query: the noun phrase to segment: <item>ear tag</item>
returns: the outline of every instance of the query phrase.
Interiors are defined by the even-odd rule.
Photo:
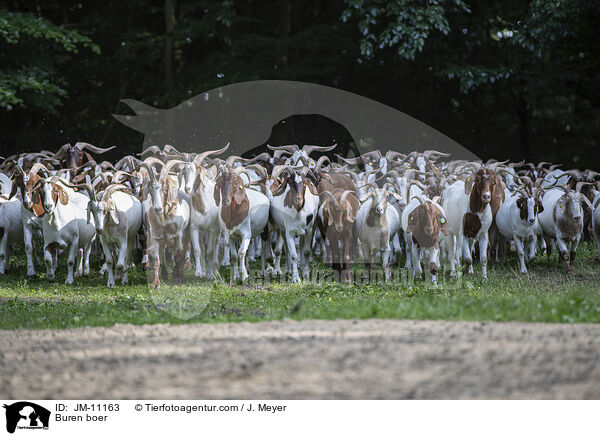
[[[444,224],[446,223],[446,219],[443,217],[441,217],[440,220],[440,224]]]

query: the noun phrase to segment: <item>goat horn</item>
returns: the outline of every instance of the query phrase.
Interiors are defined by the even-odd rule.
[[[87,183],[78,184],[74,184],[66,183],[67,185],[68,186],[72,188],[77,189],[83,188],[87,192],[90,199],[90,200],[95,201],[96,199],[96,194],[91,184]]]
[[[186,162],[181,160],[174,159],[169,161],[165,164],[161,170],[159,178],[159,181],[164,181],[169,174],[171,170],[172,167],[176,165],[186,164]]]
[[[143,163],[150,166],[159,165],[162,167],[166,164],[165,163],[157,158],[152,156],[147,158],[141,163]]]
[[[112,146],[107,148],[103,148],[97,147],[91,144],[82,142],[78,142],[74,145],[80,150],[82,150],[87,149],[95,153],[99,154],[107,152],[115,148],[115,146]]]
[[[406,156],[405,154],[395,151],[389,150],[386,154],[385,156],[388,161],[390,161],[398,157],[399,156],[401,156],[401,158],[405,158]]]
[[[129,187],[128,189],[125,185],[119,184],[110,184],[102,193],[101,200],[102,202],[106,202],[113,193],[117,191],[129,191]]]
[[[342,161],[347,164],[357,164],[362,163],[362,161],[361,156],[356,157],[352,158],[345,158],[338,154],[335,154],[336,157]]]
[[[435,150],[427,150],[422,153],[424,157],[429,158],[427,159],[433,160],[437,159],[440,157],[448,157],[452,154],[440,152]]]
[[[317,173],[321,171],[321,168],[324,162],[327,161],[331,166],[331,162],[329,158],[325,155],[319,158],[316,163],[315,170]]]
[[[272,146],[268,144],[267,143],[267,148],[274,151],[286,151],[292,153],[299,150],[298,144],[297,146],[296,144],[290,145]]]
[[[155,180],[155,176],[154,171],[151,165],[145,162],[142,162],[140,165],[140,169],[145,169],[149,176],[154,183]]]
[[[59,149],[54,155],[53,157],[59,159],[63,157],[63,155],[71,145],[70,143],[67,143],[62,146]]]
[[[337,147],[337,143],[330,146],[324,146],[308,145],[304,145],[302,149],[307,155],[309,155],[314,152],[328,152],[336,148]]]
[[[374,181],[377,182],[384,178],[390,177],[394,177],[398,178],[400,177],[397,171],[398,170],[391,170],[381,176]]]
[[[223,153],[228,150],[230,143],[228,142],[225,146],[220,149],[206,151],[199,154],[193,159],[193,163],[199,166],[201,166],[202,163],[205,158],[210,155],[218,155]]]
[[[335,202],[335,198],[333,194],[331,192],[327,191],[323,191],[318,194],[320,195],[327,195],[331,201]]]
[[[345,190],[342,194],[340,198],[340,204],[346,203],[345,202],[348,195],[352,194],[356,195],[356,193],[354,191],[350,190]]]

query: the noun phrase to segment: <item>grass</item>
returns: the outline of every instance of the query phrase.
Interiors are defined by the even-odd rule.
[[[77,278],[72,286],[63,285],[66,267],[59,266],[56,283],[46,282],[43,272],[33,279],[25,278],[24,256],[14,256],[13,272],[0,279],[0,329],[19,329],[72,328],[86,326],[109,326],[119,322],[132,324],[252,321],[290,319],[351,319],[374,318],[470,320],[579,323],[584,322],[600,322],[600,268],[595,261],[596,252],[590,243],[580,246],[573,275],[567,276],[563,265],[559,264],[555,254],[550,264],[542,255],[536,258],[528,275],[519,274],[515,256],[509,257],[507,264],[490,267],[488,282],[480,281],[477,267],[475,277],[464,276],[458,280],[441,276],[437,288],[425,282],[407,280],[405,270],[399,270],[401,278],[391,282],[341,284],[328,279],[329,272],[317,260],[312,268],[319,273],[319,280],[297,284],[257,283],[246,286],[228,284],[229,270],[223,267],[221,271],[225,281],[209,282],[192,279],[184,285],[172,286],[165,284],[159,292],[148,287],[145,273],[135,269],[130,272],[130,285],[107,289],[104,278],[97,275],[98,265],[93,265],[90,278]],[[37,272],[46,271],[41,265]]]

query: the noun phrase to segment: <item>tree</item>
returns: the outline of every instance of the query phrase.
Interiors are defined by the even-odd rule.
[[[93,43],[91,39],[73,30],[68,30],[41,18],[28,13],[12,12],[0,8],[0,62],[3,66],[0,76],[0,108],[9,111],[15,107],[30,108],[38,108],[55,114],[67,94],[68,81],[60,68],[68,57],[77,55],[80,48],[85,48],[99,54],[99,46]]]

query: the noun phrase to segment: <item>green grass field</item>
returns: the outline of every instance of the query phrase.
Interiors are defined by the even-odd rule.
[[[573,276],[567,276],[563,265],[559,264],[555,253],[550,264],[545,257],[538,256],[526,276],[519,273],[516,256],[510,256],[506,264],[491,267],[488,282],[482,282],[478,277],[477,266],[475,277],[464,276],[460,279],[440,278],[438,286],[433,288],[428,282],[407,280],[405,270],[398,270],[401,278],[391,283],[364,283],[342,284],[332,282],[322,264],[315,262],[312,268],[320,273],[319,280],[300,284],[256,283],[246,286],[228,284],[229,270],[222,267],[223,281],[209,282],[193,279],[184,285],[162,287],[160,291],[151,290],[147,283],[145,273],[137,269],[130,270],[130,285],[107,289],[105,279],[97,274],[98,264],[93,264],[91,277],[77,278],[73,286],[64,285],[66,265],[59,266],[56,283],[48,283],[44,277],[45,266],[37,266],[38,278],[30,279],[25,278],[24,256],[13,257],[13,271],[0,279],[0,329],[32,328],[69,328],[85,326],[108,326],[118,323],[167,323],[257,321],[284,319],[323,319],[374,318],[472,320],[576,323],[583,322],[600,322],[600,266],[595,260],[595,247],[588,243],[580,246]],[[193,275],[189,269],[185,275]]]

